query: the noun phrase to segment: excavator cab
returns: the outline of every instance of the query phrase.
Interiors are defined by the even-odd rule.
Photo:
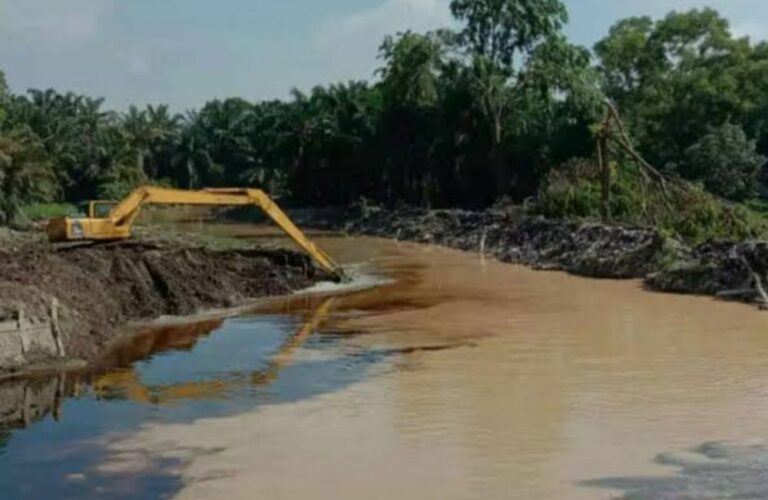
[[[118,205],[117,201],[98,200],[88,201],[88,208],[87,213],[89,218],[104,218],[108,217],[112,210]]]

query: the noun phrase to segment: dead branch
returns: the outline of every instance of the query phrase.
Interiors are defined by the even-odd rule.
[[[762,300],[760,307],[763,310],[768,310],[768,294],[765,289],[763,285],[763,281],[759,273],[755,271],[747,259],[746,259],[743,254],[739,257],[751,274],[753,278],[756,290]]]
[[[759,307],[763,310],[768,310],[768,296],[763,285],[761,277],[758,273],[754,273],[753,276],[755,281],[755,285],[758,292],[763,302]]]
[[[719,291],[714,295],[718,298],[727,298],[740,297],[753,296],[759,292],[754,288],[743,288],[741,289],[727,290]]]

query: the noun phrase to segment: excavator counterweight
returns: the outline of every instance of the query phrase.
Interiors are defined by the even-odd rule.
[[[93,241],[117,241],[131,238],[131,229],[143,206],[148,204],[175,205],[230,206],[254,205],[259,207],[301,248],[309,255],[325,270],[339,278],[343,277],[340,269],[330,256],[311,241],[290,219],[267,194],[260,190],[241,188],[206,189],[197,191],[163,188],[147,186],[137,189],[115,205],[105,217],[96,217],[95,208],[98,202],[91,202],[88,217],[82,218],[57,218],[50,221],[47,229],[50,242]]]

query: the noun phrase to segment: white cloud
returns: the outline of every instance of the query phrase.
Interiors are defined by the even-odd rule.
[[[55,46],[57,44],[75,44],[90,40],[98,33],[102,19],[113,8],[112,0],[0,0],[0,26],[6,34],[27,39],[32,39]]]
[[[744,36],[748,36],[755,40],[764,40],[768,39],[768,26],[764,23],[749,21],[744,21],[746,22],[735,23],[732,28],[733,34],[740,37]]]
[[[349,79],[369,78],[377,65],[376,60],[378,49],[385,36],[408,30],[422,32],[448,26],[453,23],[449,9],[450,0],[386,0],[373,8],[352,13],[343,17],[330,19],[316,36],[314,45],[318,53],[319,63],[324,66],[327,78],[340,80]]]
[[[428,30],[447,25],[451,22],[449,7],[449,0],[387,0],[378,6],[366,11],[356,12],[339,19],[334,20],[321,36],[327,41],[347,40],[357,37],[371,38],[409,29],[416,31]]]

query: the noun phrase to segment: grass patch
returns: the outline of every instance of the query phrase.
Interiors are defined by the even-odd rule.
[[[76,206],[66,203],[36,203],[34,204],[26,205],[21,208],[22,215],[27,219],[33,221],[37,221],[60,217],[71,216],[76,214],[79,212]]]
[[[768,217],[768,199],[763,199],[758,198],[747,201],[745,204],[748,208],[754,212],[763,216]]]

